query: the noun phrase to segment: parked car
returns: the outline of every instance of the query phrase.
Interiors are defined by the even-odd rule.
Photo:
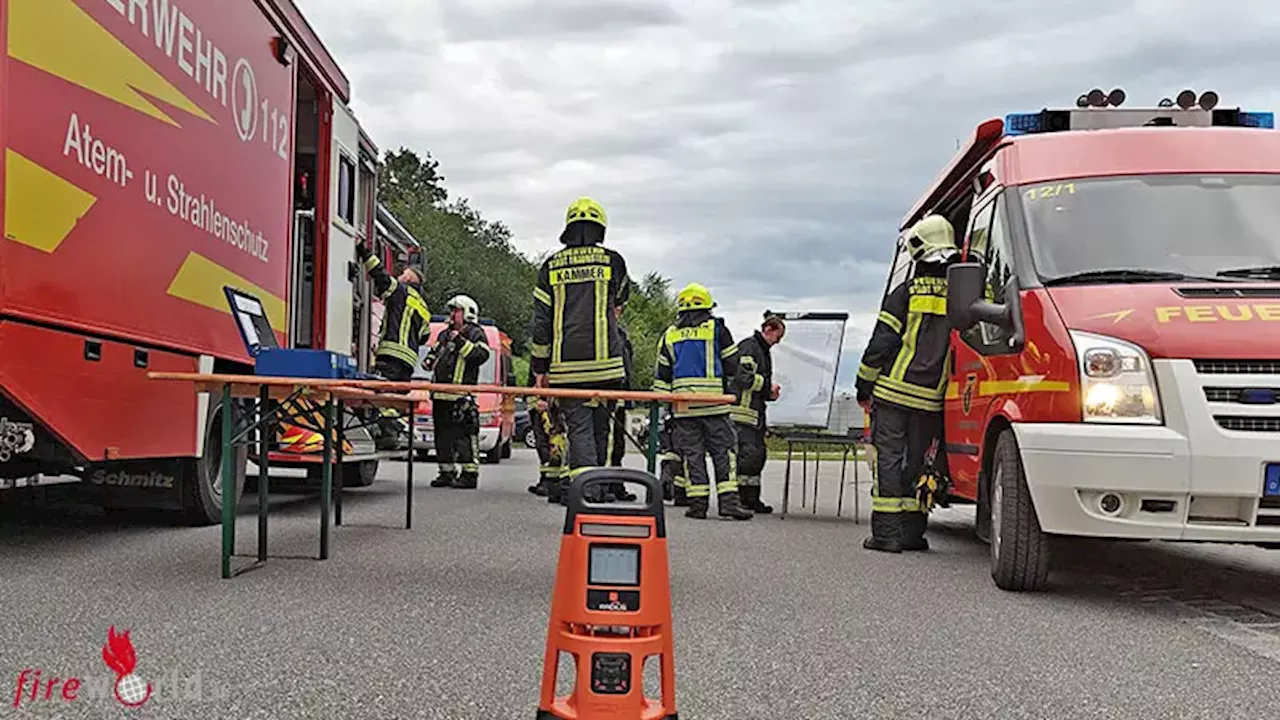
[[[517,398],[515,402],[515,422],[514,437],[520,439],[526,447],[533,448],[537,445],[532,425],[532,419],[527,404],[523,398]]]

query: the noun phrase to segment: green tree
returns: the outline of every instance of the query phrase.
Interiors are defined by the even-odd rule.
[[[536,266],[513,246],[511,231],[504,224],[487,220],[463,198],[450,198],[437,162],[428,154],[423,158],[407,148],[385,154],[379,180],[380,200],[424,246],[426,259],[425,300],[433,311],[440,313],[449,298],[457,294],[467,294],[477,301],[482,316],[491,318],[511,336],[517,352],[527,341],[533,284],[536,279]]]
[[[438,162],[428,153],[421,156],[407,147],[385,153],[378,181],[379,200],[424,245],[426,260],[424,298],[433,312],[441,312],[449,297],[463,292],[477,301],[482,316],[490,317],[511,336],[517,360],[513,365],[520,383],[526,382],[528,372],[527,340],[533,305],[532,294],[538,270],[549,253],[531,259],[515,248],[513,232],[502,222],[487,219],[464,198],[450,196]],[[651,272],[635,283],[623,320],[634,346],[635,389],[651,389],[658,341],[677,313],[675,298],[669,279]]]
[[[658,344],[667,327],[676,319],[676,298],[669,279],[651,271],[634,284],[629,302],[624,310],[623,319],[633,345],[633,388],[645,390],[651,389],[656,362]]]

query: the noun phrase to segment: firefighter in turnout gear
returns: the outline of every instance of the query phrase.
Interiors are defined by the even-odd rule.
[[[942,216],[930,215],[915,223],[904,238],[914,266],[910,279],[891,291],[884,300],[874,331],[862,358],[855,386],[859,404],[871,403],[871,430],[876,459],[872,496],[872,535],[863,543],[866,549],[890,552],[926,550],[927,514],[917,498],[917,479],[926,473],[926,454],[933,442],[941,438],[943,425],[943,400],[948,379],[947,364],[950,351],[950,329],[946,315],[947,267],[958,254],[952,225]],[[945,466],[945,451],[939,451],[936,458]]]
[[[535,495],[548,497],[550,502],[560,502],[559,484],[567,469],[567,441],[563,420],[554,399],[531,398],[532,402],[528,411],[535,438],[535,446],[540,462],[538,483],[527,489]],[[534,376],[530,373],[528,383],[533,384]],[[557,493],[552,496],[553,489]]]
[[[750,382],[741,372],[738,350],[727,327],[711,311],[715,306],[710,292],[702,285],[691,283],[679,292],[677,299],[678,311],[676,322],[665,331],[659,346],[653,390],[660,392],[727,394]],[[737,440],[729,406],[691,403],[688,407],[672,412],[671,439],[674,449],[683,460],[688,481],[687,496],[690,504],[685,516],[702,519],[707,517],[711,491],[705,458],[709,453],[714,468],[719,516],[739,520],[749,520],[753,515],[741,506],[736,476],[736,452]]]
[[[771,347],[781,341],[785,333],[785,323],[779,316],[766,312],[761,328],[738,344],[741,364],[745,372],[750,374],[750,385],[737,391],[738,400],[731,409],[730,414],[736,425],[738,441],[738,480],[742,503],[746,508],[760,514],[772,514],[773,508],[761,502],[761,474],[767,458],[765,438],[767,430],[766,403],[776,400],[781,392],[779,386],[773,382]]]
[[[439,474],[430,486],[472,489],[477,487],[479,470],[478,455],[479,413],[473,395],[432,391],[432,409]],[[441,330],[435,344],[423,362],[424,368],[432,372],[433,383],[459,385],[477,385],[480,368],[491,355],[485,333],[478,323],[478,305],[467,295],[458,295],[448,300],[449,324]]]
[[[356,246],[357,254],[372,281],[374,291],[383,302],[385,309],[373,368],[373,372],[389,380],[402,382],[411,380],[419,356],[418,349],[428,340],[430,316],[427,306],[421,295],[422,270],[410,264],[395,277],[388,275],[380,260],[360,241]],[[400,412],[393,408],[383,408],[380,412],[376,445],[382,449],[396,449],[401,428]]]
[[[540,268],[534,291],[534,307],[531,331],[531,371],[536,375],[535,386],[621,390],[626,385],[625,346],[615,309],[625,306],[630,293],[630,282],[624,258],[614,250],[602,246],[607,224],[606,214],[598,202],[584,196],[573,202],[566,211],[566,225],[559,239],[564,246],[545,261]],[[558,401],[567,427],[569,446],[569,471],[565,483],[590,468],[606,465],[609,428],[614,403],[596,400],[564,399]]]

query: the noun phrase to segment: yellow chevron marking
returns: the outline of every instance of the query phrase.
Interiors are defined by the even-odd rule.
[[[979,397],[1040,392],[1065,392],[1071,389],[1070,383],[1063,381],[1051,381],[1040,379],[1021,379],[1006,381],[982,381],[978,383],[977,393]],[[964,380],[949,382],[945,395],[945,399],[951,400],[960,399],[963,390]]]
[[[146,98],[143,93],[216,125],[215,120],[95,20],[72,0],[8,0],[8,53],[11,57],[168,124],[181,127],[179,123]]]
[[[8,239],[51,254],[72,231],[78,222],[96,202],[96,197],[13,150],[6,150],[5,158],[4,209],[4,232]]]
[[[196,252],[190,252],[174,277],[167,291],[169,295],[225,313],[229,315],[230,311],[223,288],[228,285],[257,297],[262,304],[273,329],[283,331],[286,326],[286,302],[280,298]]]
[[[1132,309],[1128,309],[1119,311],[1094,315],[1084,319],[1098,319],[1109,318],[1113,319],[1113,324],[1117,324],[1135,311]]]

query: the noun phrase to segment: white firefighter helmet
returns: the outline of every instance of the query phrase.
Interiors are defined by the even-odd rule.
[[[479,316],[477,303],[470,296],[460,294],[453,297],[447,302],[446,307],[451,313],[454,308],[461,308],[463,311],[463,316],[465,321],[474,323],[478,321]]]
[[[954,229],[947,219],[939,215],[929,215],[914,224],[908,232],[906,242],[913,260],[917,262],[942,262],[957,254],[958,250],[955,241]]]

